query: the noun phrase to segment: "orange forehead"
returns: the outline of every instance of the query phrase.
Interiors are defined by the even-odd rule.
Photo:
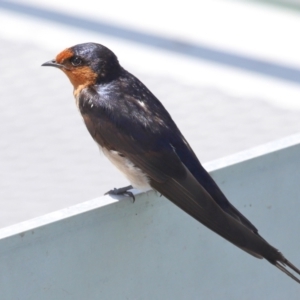
[[[73,56],[74,55],[72,51],[71,50],[67,48],[56,56],[56,61],[57,63],[61,63],[67,59]]]

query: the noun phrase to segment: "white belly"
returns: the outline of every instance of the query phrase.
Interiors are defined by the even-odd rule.
[[[124,157],[119,155],[120,154],[116,151],[107,150],[106,148],[102,148],[100,147],[106,157],[123,173],[130,182],[133,187],[138,189],[142,191],[146,191],[151,189],[151,186],[149,184],[149,180],[145,173],[143,173],[143,171],[136,167],[134,165],[131,161]]]

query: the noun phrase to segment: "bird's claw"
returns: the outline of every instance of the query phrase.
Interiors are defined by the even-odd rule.
[[[119,188],[115,188],[105,193],[105,195],[122,195],[127,196],[132,198],[134,204],[135,200],[135,197],[133,193],[129,191],[129,190],[133,188],[132,186],[126,186],[128,187]]]

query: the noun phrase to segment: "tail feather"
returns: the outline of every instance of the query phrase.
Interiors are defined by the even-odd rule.
[[[276,261],[276,263],[274,265],[283,272],[290,277],[300,284],[300,279],[299,279],[293,274],[288,270],[287,270],[285,266],[287,266],[289,267],[298,274],[300,275],[300,270],[297,268],[291,263],[286,259],[284,258],[282,262],[278,261]]]
[[[284,264],[291,268],[291,269],[300,275],[300,270],[290,262],[286,259],[284,260]]]
[[[298,269],[292,264],[275,248],[271,245],[257,233],[252,231],[246,226],[235,218],[224,212],[211,198],[209,194],[187,173],[187,177],[180,180],[176,180],[172,178],[162,183],[154,181],[151,181],[151,186],[197,220],[207,227],[232,243],[243,250],[257,258],[264,258],[294,280],[300,284],[300,278],[298,278],[286,268],[286,266],[293,270],[296,273],[300,275],[300,270]]]

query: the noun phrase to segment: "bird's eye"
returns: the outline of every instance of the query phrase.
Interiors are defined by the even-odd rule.
[[[76,67],[81,65],[83,61],[82,60],[80,57],[76,56],[72,58],[71,59],[70,61],[72,65]]]

